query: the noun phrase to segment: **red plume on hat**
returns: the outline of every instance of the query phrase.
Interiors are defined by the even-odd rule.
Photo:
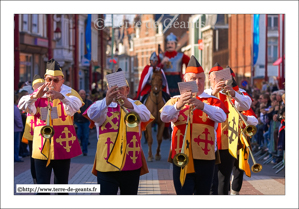
[[[204,72],[203,69],[195,57],[192,55],[189,62],[187,67],[185,73],[195,73],[195,74]]]
[[[220,65],[216,62],[214,66],[213,66],[209,72],[209,75],[211,72],[218,71],[219,71],[223,69]]]

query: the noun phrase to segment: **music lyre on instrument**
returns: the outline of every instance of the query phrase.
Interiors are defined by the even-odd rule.
[[[257,173],[261,171],[262,169],[262,165],[257,163],[256,162],[253,156],[252,152],[248,143],[245,136],[249,136],[250,138],[256,134],[257,130],[257,129],[255,126],[251,125],[248,124],[242,115],[237,109],[231,100],[232,96],[231,95],[228,91],[223,91],[227,96],[228,100],[236,112],[237,112],[241,119],[244,122],[245,126],[245,127],[242,131],[241,129],[241,134],[243,134],[244,138],[244,142],[246,146],[249,150],[253,163],[251,170],[255,173]],[[222,78],[221,80],[223,80]]]
[[[131,128],[137,127],[141,120],[140,121],[140,116],[135,112],[134,111],[128,112],[128,110],[124,107],[124,103],[123,99],[116,99],[117,102],[126,114],[124,118],[126,125]],[[118,88],[118,86],[116,89],[117,92]]]
[[[194,107],[193,106],[191,107],[190,105],[190,110],[188,115],[186,125],[185,132],[184,136],[183,141],[181,152],[176,154],[173,159],[173,163],[177,166],[180,167],[185,167],[189,162],[189,158],[184,152],[184,148],[186,144],[186,133],[188,129],[189,119],[190,121],[190,115],[194,115],[193,114]],[[191,98],[193,97],[191,92]]]

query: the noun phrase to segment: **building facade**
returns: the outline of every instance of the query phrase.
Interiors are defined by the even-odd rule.
[[[208,73],[215,63],[217,63],[224,68],[228,65],[228,58],[229,54],[228,43],[228,14],[216,14],[210,15],[210,14],[205,16],[206,20],[204,26],[201,28],[203,45],[202,66],[206,75],[206,82],[205,87],[207,88],[210,86],[208,78]]]
[[[44,75],[45,71],[46,62],[48,61],[48,47],[47,26],[47,16],[42,14],[19,14],[19,30],[20,56],[19,65],[20,63],[19,70],[19,82],[21,81],[25,82],[28,81],[32,81],[35,74]],[[55,46],[56,42],[55,40],[52,40],[52,46]]]
[[[278,36],[279,38],[278,31],[278,15],[274,14],[268,15],[268,25],[267,40],[266,37],[266,20],[265,22],[266,14],[259,14],[259,35],[258,56],[255,65],[253,65],[253,14],[240,14],[236,15],[229,15],[229,65],[233,70],[235,72],[238,85],[241,85],[242,80],[246,80],[249,84],[253,84],[260,89],[265,78],[265,65],[267,65],[267,71],[268,79],[270,83],[274,83],[276,78],[278,75],[278,66],[273,65],[278,58]],[[266,51],[266,39],[268,44],[267,49],[267,64],[265,55]],[[280,24],[280,31],[282,31],[282,24]],[[280,45],[283,43],[280,40]]]

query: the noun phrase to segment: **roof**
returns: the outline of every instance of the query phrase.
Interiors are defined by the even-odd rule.
[[[179,15],[173,14],[155,14],[155,21],[157,24],[162,23],[162,27],[163,33],[165,33],[169,27],[169,24],[173,22],[178,16]]]

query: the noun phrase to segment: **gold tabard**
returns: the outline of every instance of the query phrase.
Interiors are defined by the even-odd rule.
[[[192,144],[193,158],[195,159],[210,160],[214,160],[215,158],[215,136],[214,127],[212,126],[207,125],[203,124],[199,124],[193,123],[192,126]]]

